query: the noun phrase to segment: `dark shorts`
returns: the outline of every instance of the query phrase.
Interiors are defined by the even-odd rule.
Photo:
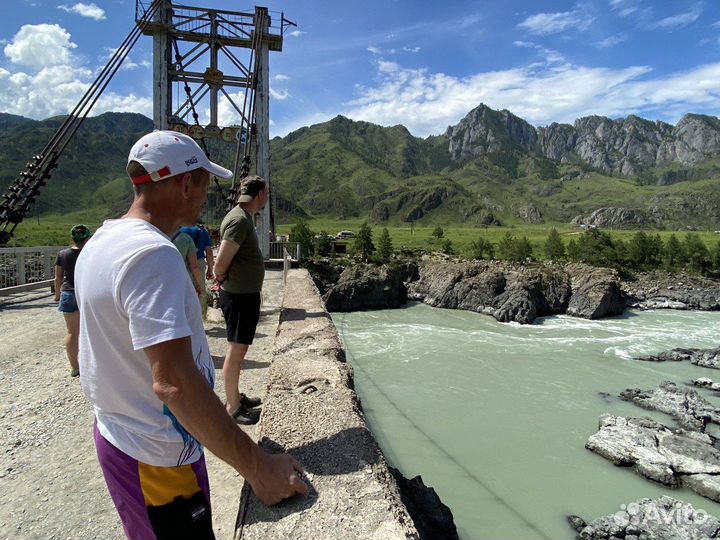
[[[70,313],[77,312],[78,308],[74,291],[61,291],[60,299],[58,309],[58,311],[65,313]]]
[[[127,455],[106,440],[94,426],[94,435],[97,454],[109,492],[121,519],[126,537],[131,540],[193,539],[202,540],[214,540],[209,485],[204,456],[194,463],[177,467],[160,467],[144,464]]]
[[[221,289],[219,293],[219,303],[225,319],[227,332],[227,340],[230,342],[249,345],[253,343],[254,336],[259,319],[261,300],[261,293],[231,293]]]

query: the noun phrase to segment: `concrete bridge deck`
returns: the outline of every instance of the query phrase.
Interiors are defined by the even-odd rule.
[[[14,294],[0,302],[0,325],[3,335],[0,343],[0,486],[0,538],[123,538],[123,532],[97,463],[91,432],[93,413],[80,388],[79,380],[71,378],[63,344],[65,325],[49,290],[41,289],[30,293]],[[249,395],[263,395],[277,326],[283,291],[282,271],[269,270],[266,275],[260,322],[241,377],[241,388]],[[210,478],[215,529],[218,540],[234,537],[243,479],[235,471],[208,452],[207,459]],[[223,323],[208,322],[205,327],[216,368],[216,392],[224,399],[222,365],[225,349],[225,329]],[[257,426],[246,426],[246,432],[255,439]]]
[[[260,325],[241,377],[241,389],[250,395],[261,395],[266,399],[260,424],[245,429],[253,439],[262,436],[266,448],[285,448],[305,464],[312,492],[308,499],[289,501],[271,509],[260,505],[235,471],[207,452],[216,538],[417,538],[417,532],[403,504],[377,444],[367,429],[353,387],[351,367],[344,363],[343,347],[315,287],[305,270],[291,270],[285,292],[281,271],[267,271]],[[91,432],[93,415],[76,379],[70,378],[63,345],[64,321],[47,289],[4,298],[0,306],[0,437],[0,538],[123,538],[123,532],[97,463]],[[216,366],[221,368],[225,349],[224,323],[207,322],[206,330]],[[224,399],[222,370],[217,370],[216,392]]]

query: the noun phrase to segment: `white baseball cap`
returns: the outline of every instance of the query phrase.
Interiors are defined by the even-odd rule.
[[[213,175],[223,178],[229,178],[234,175],[231,171],[209,160],[203,151],[191,137],[174,131],[162,131],[158,130],[148,134],[139,139],[131,149],[128,158],[128,162],[135,161],[144,167],[148,174],[131,177],[133,184],[137,185],[160,181],[166,178],[201,168]]]

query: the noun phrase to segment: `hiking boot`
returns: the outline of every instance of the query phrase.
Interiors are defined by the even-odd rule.
[[[240,405],[241,405],[247,408],[251,408],[256,407],[262,404],[261,398],[257,397],[251,398],[247,396],[243,393],[240,393]]]
[[[245,425],[252,425],[256,424],[259,420],[260,414],[260,410],[253,410],[248,408],[241,404],[232,415],[232,417],[238,424]]]

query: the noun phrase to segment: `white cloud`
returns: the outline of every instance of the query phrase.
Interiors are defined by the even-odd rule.
[[[637,113],[650,113],[669,121],[675,121],[683,114],[693,110],[720,111],[720,97],[717,93],[716,82],[720,76],[720,63],[704,65],[685,72],[651,78],[652,68],[645,66],[633,66],[620,69],[568,65],[530,66],[507,70],[487,72],[461,78],[422,69],[407,69],[394,62],[378,62],[379,85],[371,88],[360,87],[358,98],[346,104],[345,116],[385,125],[403,124],[415,135],[425,136],[442,132],[446,126],[457,123],[467,112],[482,102],[496,109],[506,108],[535,125],[541,125],[553,122],[573,122],[576,118],[591,114],[598,114],[614,117]]]
[[[592,22],[594,18],[582,16],[578,11],[567,11],[569,12],[546,13],[540,13],[529,17],[517,25],[518,27],[526,30],[533,35],[543,36],[562,32],[567,29],[574,29],[582,31],[586,30]]]
[[[276,81],[286,81],[290,80],[290,77],[283,74],[277,74],[273,76],[272,79]]]
[[[699,18],[702,13],[702,8],[700,4],[696,4],[691,11],[664,18],[653,24],[653,27],[658,28],[677,28],[685,26],[694,22]]]
[[[79,64],[79,59],[70,53],[75,47],[68,32],[58,25],[39,24],[23,26],[4,49],[5,54],[14,64],[26,66],[14,72],[0,67],[0,111],[37,119],[68,113],[73,110],[90,85],[95,74],[92,70]],[[91,111],[93,115],[108,111],[135,112],[152,116],[152,99],[132,94],[122,95],[106,90]]]
[[[105,11],[94,3],[89,4],[77,3],[72,6],[62,5],[58,6],[58,8],[69,13],[75,13],[84,17],[95,19],[97,21],[106,19]]]
[[[391,48],[385,49],[374,46],[369,46],[365,49],[375,55],[393,55],[403,53],[417,53],[422,49],[419,47],[409,47],[405,46],[400,49],[395,48]]]
[[[138,62],[134,61],[129,55],[124,60],[119,69],[122,71],[129,71],[141,68],[150,68],[152,65],[151,61],[145,60]],[[104,54],[99,57],[100,61],[106,64],[118,49],[115,47],[104,47]]]
[[[272,98],[281,101],[286,99],[291,96],[287,90],[276,90],[272,88],[269,89],[271,99]]]
[[[39,24],[37,25],[23,25],[8,44],[4,48],[4,53],[12,63],[37,68],[71,63],[71,50],[78,46],[70,41],[70,34],[58,24]]]
[[[712,28],[720,28],[720,20],[716,22],[711,25]]]
[[[626,17],[640,10],[640,8],[636,0],[610,0],[610,5],[612,10],[617,11],[621,17]]]
[[[301,37],[301,36],[306,34],[307,32],[302,31],[298,30],[294,30],[296,31],[288,32],[290,33],[286,34],[292,37]]]
[[[597,48],[603,49],[612,47],[621,43],[627,40],[627,37],[623,34],[616,34],[603,39],[594,43]]]

